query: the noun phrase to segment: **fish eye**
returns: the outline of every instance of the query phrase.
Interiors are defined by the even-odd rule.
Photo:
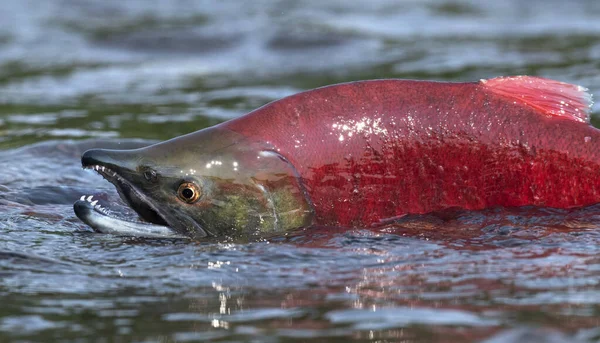
[[[185,182],[180,185],[178,189],[178,197],[183,201],[189,203],[193,203],[197,201],[201,195],[201,191],[199,187],[193,183],[189,182]]]

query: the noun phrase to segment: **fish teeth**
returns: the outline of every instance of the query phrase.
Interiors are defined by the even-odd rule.
[[[98,200],[93,200],[93,195],[88,196],[83,194],[80,198],[81,201],[87,201],[95,210],[108,216],[110,211],[106,208],[102,207],[98,202]]]
[[[94,209],[99,212],[106,215],[109,215],[109,211],[101,206],[102,205],[97,205],[93,207],[95,208]]]

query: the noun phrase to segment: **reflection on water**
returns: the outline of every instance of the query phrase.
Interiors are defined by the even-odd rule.
[[[8,0],[0,3],[0,166],[0,340],[69,340],[119,336],[126,341],[241,341],[340,342],[346,341],[471,342],[587,342],[600,340],[598,316],[600,309],[600,209],[596,206],[580,210],[502,209],[404,218],[394,225],[376,230],[310,229],[264,242],[244,244],[126,239],[93,233],[73,215],[72,203],[83,194],[94,194],[125,214],[132,212],[120,203],[113,187],[90,171],[80,169],[79,155],[92,146],[120,148],[142,146],[152,141],[122,138],[167,139],[235,117],[267,102],[304,89],[342,81],[383,77],[421,78],[443,80],[474,80],[504,74],[534,74],[580,84],[600,95],[600,43],[599,4],[595,1],[325,1],[155,1],[151,7],[143,2],[51,0],[37,3]],[[338,133],[349,139],[343,124]],[[358,123],[344,123],[355,131]]]

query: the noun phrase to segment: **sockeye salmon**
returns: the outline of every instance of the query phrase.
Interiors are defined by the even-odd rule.
[[[449,209],[477,210],[494,207],[536,206],[558,208],[580,207],[600,202],[600,131],[589,124],[591,97],[583,87],[537,77],[517,76],[461,83],[402,80],[372,80],[333,85],[303,92],[273,102],[243,116],[212,127],[140,149],[130,150],[88,150],[82,157],[83,167],[96,170],[116,187],[121,196],[144,221],[127,221],[111,217],[90,195],[75,203],[75,211],[79,218],[98,231],[125,235],[202,237],[259,236],[282,233],[311,225],[345,227],[370,227],[391,222],[407,214],[420,214]]]

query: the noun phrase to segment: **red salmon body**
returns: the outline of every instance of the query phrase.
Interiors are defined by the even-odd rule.
[[[508,207],[530,205],[560,208],[578,207],[600,202],[600,131],[590,125],[588,115],[590,97],[581,87],[534,77],[507,77],[472,83],[452,83],[400,80],[374,80],[335,85],[304,92],[266,105],[247,115],[221,125],[251,139],[266,142],[295,167],[315,211],[315,225],[370,226],[408,214],[418,214],[454,208],[481,209],[497,206]]]

